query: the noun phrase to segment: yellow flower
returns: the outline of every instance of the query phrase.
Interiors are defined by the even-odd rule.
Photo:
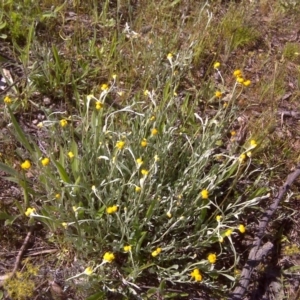
[[[73,152],[69,151],[71,152],[68,152],[68,155],[70,159],[74,158],[74,156]]]
[[[207,258],[207,261],[208,259],[209,263],[214,264],[215,264],[215,263],[217,259],[217,258],[216,254],[210,253]]]
[[[61,224],[66,230],[68,226],[68,223],[64,222],[62,222]]]
[[[241,77],[242,75],[242,74],[241,70],[238,69],[234,71],[233,74],[235,77]]]
[[[123,248],[125,252],[130,252],[132,247],[130,246],[132,245],[127,245],[123,247]]]
[[[209,194],[208,190],[205,189],[201,191],[201,195],[202,199],[208,199],[209,195]]]
[[[158,256],[161,252],[163,250],[160,248],[158,248],[152,252],[151,255],[154,257]]]
[[[96,101],[95,106],[96,110],[99,110],[103,108],[103,103],[99,101]]]
[[[218,91],[215,92],[215,97],[220,98],[222,97],[222,92]]]
[[[140,158],[139,157],[136,161],[139,167],[140,166],[143,164],[143,160]]]
[[[87,267],[84,272],[84,274],[85,274],[89,276],[93,273],[93,269],[91,267]]]
[[[77,212],[78,208],[79,207],[73,206],[72,208],[74,212]]]
[[[231,235],[233,231],[232,229],[227,229],[225,233],[225,236],[229,237]]]
[[[199,268],[198,270],[197,268],[193,270],[190,274],[191,277],[195,279],[195,281],[200,282],[202,281],[202,276],[199,270]]]
[[[107,84],[102,84],[100,88],[102,91],[107,91],[109,87]]]
[[[137,186],[136,185],[135,190],[136,192],[140,192],[141,191],[141,187]]]
[[[153,121],[157,118],[155,116],[151,116],[150,119],[150,121]]]
[[[115,258],[114,254],[111,252],[107,252],[103,255],[103,259],[106,263],[107,262],[111,263]]]
[[[146,138],[143,138],[142,142],[141,140],[141,145],[142,147],[146,147],[147,146],[147,142]]]
[[[244,225],[242,224],[240,224],[238,228],[241,233],[245,233],[246,229]]]
[[[167,59],[171,60],[173,58],[173,54],[172,53],[168,53],[167,58]]]
[[[158,130],[156,128],[152,128],[154,129],[151,129],[151,135],[153,136],[158,134]]]
[[[245,80],[241,77],[237,77],[236,81],[239,83],[243,83],[244,81]]]
[[[218,69],[220,67],[220,63],[219,62],[215,62],[213,66],[215,68],[213,69]]]
[[[30,161],[29,160],[25,160],[21,165],[21,167],[23,170],[27,170],[30,169],[31,165]]]
[[[11,98],[8,96],[7,95],[4,99],[4,103],[9,104],[12,102]]]
[[[154,158],[155,162],[158,162],[160,160],[158,155],[155,155]]]
[[[125,142],[123,141],[118,141],[116,144],[116,148],[119,148],[117,149],[122,150],[124,148],[125,144]]]
[[[26,212],[25,213],[26,216],[29,217],[34,213],[35,213],[36,209],[34,208],[27,208]]]
[[[230,134],[231,132],[231,136],[236,136],[236,131],[231,131]]]
[[[114,205],[110,207],[107,207],[106,211],[108,214],[112,214],[116,212],[118,209],[119,208],[115,205]]]
[[[247,157],[251,158],[252,154],[252,153],[253,152],[249,151],[246,153]]]
[[[41,160],[41,162],[43,166],[47,166],[49,164],[50,160],[49,158],[45,158]]]
[[[244,153],[240,155],[239,160],[240,163],[243,163],[246,158],[246,155]]]
[[[149,171],[145,169],[143,169],[142,168],[141,173],[143,176],[147,176],[149,173]]]
[[[115,74],[113,74],[112,77],[115,81],[117,77],[117,75]]]
[[[61,119],[63,120],[59,120],[61,121],[59,122],[61,127],[63,127],[67,126],[68,122],[66,119]]]
[[[60,199],[61,196],[58,192],[55,196],[56,199]]]
[[[255,140],[253,138],[250,142],[251,147],[253,148],[257,147],[257,144]]]
[[[247,80],[243,82],[243,85],[247,87],[248,86],[252,83],[251,82],[250,80]]]
[[[222,216],[221,215],[217,215],[216,218],[217,221],[220,222],[222,218]]]
[[[219,242],[222,243],[223,243],[224,239],[224,238],[220,236],[219,238]]]
[[[170,211],[169,210],[166,214],[167,217],[170,218],[172,217],[172,215]]]
[[[42,128],[44,124],[42,123],[44,122],[40,122],[36,125],[38,128]]]
[[[148,96],[149,95],[149,91],[147,90],[144,91],[144,96]]]

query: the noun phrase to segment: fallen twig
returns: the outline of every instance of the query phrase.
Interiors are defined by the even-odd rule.
[[[16,258],[13,270],[8,274],[1,276],[0,277],[0,286],[2,286],[5,280],[7,280],[13,277],[17,270],[20,264],[21,260],[22,257],[28,243],[33,231],[33,226],[31,226],[29,232],[28,232],[24,241],[21,248],[20,249]]]
[[[256,236],[252,245],[252,248],[249,254],[248,259],[241,273],[241,277],[238,284],[232,294],[230,295],[229,300],[242,300],[244,295],[246,291],[251,278],[251,275],[254,269],[273,247],[273,243],[269,242],[261,246],[262,239],[264,235],[269,221],[272,216],[276,210],[281,200],[292,184],[300,174],[300,165],[298,165],[295,170],[295,171],[288,175],[287,179],[283,186],[279,190],[278,195],[274,198],[273,202],[264,214],[258,226],[258,232]]]

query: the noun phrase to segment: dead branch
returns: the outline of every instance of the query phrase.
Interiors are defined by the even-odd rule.
[[[283,186],[279,190],[278,194],[273,200],[273,202],[263,215],[261,220],[258,226],[258,232],[255,238],[246,263],[242,270],[241,277],[236,287],[231,295],[230,294],[229,300],[242,300],[244,295],[246,291],[251,278],[251,275],[254,269],[268,253],[272,249],[273,245],[271,242],[268,242],[261,247],[262,239],[265,234],[266,228],[272,216],[276,210],[281,200],[289,189],[292,184],[300,174],[300,165],[298,165],[295,170],[295,171],[288,175],[287,179]]]
[[[33,231],[33,226],[31,226],[29,232],[28,232],[24,241],[19,251],[15,261],[14,267],[11,273],[1,276],[0,277],[0,286],[2,286],[5,280],[7,280],[13,277],[17,270],[19,266],[24,252],[28,244]]]

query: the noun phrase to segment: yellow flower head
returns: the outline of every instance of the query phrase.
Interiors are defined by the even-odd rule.
[[[155,116],[151,116],[150,119],[150,121],[153,121],[157,118]]]
[[[160,160],[158,155],[155,155],[154,158],[155,162],[158,162]]]
[[[125,146],[125,142],[123,141],[118,141],[116,144],[116,148],[119,148],[117,149],[122,150]]]
[[[84,272],[84,274],[85,274],[89,276],[93,273],[93,269],[91,267],[87,267]]]
[[[143,138],[142,142],[141,140],[141,145],[142,147],[146,147],[147,146],[147,142],[146,138]]]
[[[246,154],[242,153],[239,158],[239,162],[242,163],[243,163],[246,158]]]
[[[61,119],[63,120],[59,120],[61,121],[59,122],[61,127],[63,127],[67,126],[68,122],[66,119]]]
[[[142,168],[141,173],[143,176],[147,176],[149,173],[149,171],[145,169],[143,169]]]
[[[102,91],[107,91],[109,87],[107,84],[102,84],[100,88]]]
[[[230,134],[231,132],[231,136],[236,136],[237,132],[236,134],[236,131],[231,131]]]
[[[103,108],[103,103],[99,101],[96,101],[95,106],[96,110],[99,110]]]
[[[162,249],[160,248],[158,248],[151,253],[152,257],[156,257],[157,256],[161,253]]]
[[[251,81],[249,80],[247,80],[243,82],[243,85],[247,87],[251,84]]]
[[[108,214],[112,214],[116,212],[117,212],[118,208],[116,205],[114,205],[110,207],[107,207],[106,211]]]
[[[245,80],[241,77],[237,77],[236,81],[239,83],[243,83],[244,81]]]
[[[25,211],[25,215],[28,217],[32,217],[30,216],[35,213],[36,209],[34,208],[27,208],[26,213]]]
[[[61,224],[66,230],[68,226],[68,223],[64,222],[62,222]]]
[[[144,96],[148,96],[149,95],[149,91],[147,90],[144,91]]]
[[[27,170],[30,169],[31,165],[30,161],[29,160],[25,160],[21,165],[21,167],[23,170]]]
[[[103,259],[106,263],[107,262],[111,263],[115,258],[114,254],[111,252],[107,252],[103,255]]]
[[[222,216],[221,215],[217,215],[216,218],[217,222],[220,222],[222,218]]]
[[[227,229],[225,233],[225,236],[229,237],[231,235],[233,231],[232,229]]]
[[[141,191],[141,187],[137,186],[136,185],[135,190],[137,193]]]
[[[215,68],[213,69],[218,69],[220,67],[220,63],[219,62],[215,62],[213,66]]]
[[[242,74],[241,70],[238,69],[234,71],[233,74],[235,77],[241,77],[242,75]]]
[[[47,166],[49,164],[50,160],[50,159],[46,157],[47,158],[42,159],[41,162],[43,166]]]
[[[158,134],[158,130],[156,128],[152,128],[154,129],[151,129],[151,135],[153,136]]]
[[[126,253],[131,251],[132,246],[131,245],[127,245],[123,247],[123,248]]]
[[[136,163],[139,165],[137,166],[141,166],[143,164],[143,160],[140,158],[139,157],[136,161]]]
[[[208,259],[209,263],[214,264],[215,264],[215,263],[217,259],[217,258],[216,254],[210,253],[207,258],[207,261]]]
[[[61,196],[58,192],[55,196],[56,199],[60,199]]]
[[[251,147],[253,148],[257,147],[257,144],[255,140],[253,138],[250,142]]]
[[[170,218],[172,217],[172,215],[170,211],[169,210],[166,214],[167,217]]]
[[[215,92],[215,97],[220,98],[222,97],[222,92],[218,91]]]
[[[112,77],[115,81],[117,77],[117,75],[115,74],[113,74]]]
[[[209,195],[209,194],[208,190],[205,189],[201,191],[201,195],[202,199],[208,199]]]
[[[238,228],[241,233],[245,233],[246,229],[244,225],[242,224],[241,223],[238,227]]]
[[[68,155],[70,159],[74,158],[74,156],[73,152],[69,151],[71,152],[68,152]]]
[[[8,96],[7,95],[4,99],[4,103],[9,104],[12,102],[11,98]]]
[[[200,282],[202,281],[202,276],[199,270],[199,268],[198,270],[197,268],[193,270],[190,274],[191,277],[195,279],[195,281]]]
[[[167,58],[169,60],[171,60],[173,58],[173,54],[172,53],[168,53]]]

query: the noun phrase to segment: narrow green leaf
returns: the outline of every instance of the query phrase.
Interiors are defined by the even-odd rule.
[[[136,253],[139,253],[142,243],[145,237],[146,237],[147,231],[145,231],[141,233],[141,236],[136,246]]]
[[[5,164],[4,164],[0,162],[0,170],[14,177],[18,177],[19,173],[14,169]]]
[[[71,183],[71,181],[67,173],[63,167],[59,162],[55,161],[54,157],[52,155],[51,159],[54,164],[56,167],[62,180],[66,183]]]

